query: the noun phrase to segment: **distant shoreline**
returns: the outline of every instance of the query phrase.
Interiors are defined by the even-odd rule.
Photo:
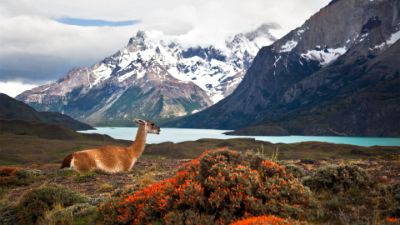
[[[148,143],[155,144],[166,142],[180,143],[186,141],[195,141],[201,139],[232,139],[236,138],[245,139],[252,139],[274,143],[284,143],[288,144],[306,142],[322,142],[336,144],[343,144],[367,147],[376,146],[400,146],[400,137],[366,137],[332,136],[299,136],[295,135],[281,136],[243,135],[226,135],[226,132],[231,132],[231,130],[201,129],[177,128],[161,128],[161,135],[150,135],[148,138]],[[128,140],[132,140],[136,127],[95,127],[96,130],[79,131],[82,133],[94,133],[105,134],[117,139]]]

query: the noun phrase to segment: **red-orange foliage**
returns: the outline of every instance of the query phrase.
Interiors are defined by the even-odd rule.
[[[234,151],[220,150],[203,153],[199,158],[183,166],[173,178],[151,185],[133,194],[126,197],[118,203],[104,206],[100,209],[105,218],[103,222],[107,224],[220,224],[227,224],[240,218],[261,215],[275,215],[297,218],[304,216],[304,209],[309,205],[309,191],[290,174],[286,174],[285,168],[276,163],[265,160],[253,155],[243,154]]]
[[[9,167],[5,166],[7,167],[0,167],[0,176],[15,176],[16,172],[19,169],[16,167]]]
[[[7,167],[0,167],[0,185],[7,185],[13,182],[16,176],[16,173],[18,169],[17,167],[9,167],[5,166]]]
[[[257,217],[252,217],[240,220],[233,223],[230,224],[232,225],[286,225],[293,224],[288,221],[282,218],[274,216],[259,216]]]
[[[389,217],[388,219],[387,217],[387,222],[391,224],[397,223],[398,222],[397,218],[393,217]]]

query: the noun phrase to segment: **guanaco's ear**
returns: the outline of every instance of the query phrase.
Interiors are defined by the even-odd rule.
[[[138,125],[143,125],[147,123],[143,120],[141,119],[135,119],[135,121],[134,119],[135,123],[140,124]]]

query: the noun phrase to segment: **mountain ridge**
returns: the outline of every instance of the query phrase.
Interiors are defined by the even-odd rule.
[[[298,114],[307,112],[310,118],[319,114],[313,114],[312,109],[326,107],[324,98],[328,98],[331,102],[340,101],[340,93],[347,88],[353,88],[356,92],[348,94],[355,96],[360,88],[367,83],[371,76],[362,72],[370,67],[380,68],[373,63],[373,59],[392,46],[400,38],[399,27],[399,1],[384,0],[374,1],[348,0],[350,1],[338,1],[323,8],[303,24],[269,46],[263,47],[257,55],[242,82],[232,94],[220,102],[203,111],[196,114],[172,121],[165,125],[181,127],[232,129],[243,129],[234,134],[250,134],[252,129],[256,134],[269,135],[345,135],[366,135],[371,136],[400,135],[399,129],[389,125],[390,129],[383,131],[377,129],[377,123],[370,127],[362,120],[347,120],[353,122],[354,129],[347,126],[340,127],[335,125],[336,114],[323,114],[331,119],[320,125],[320,121],[307,120],[295,125]],[[388,119],[380,121],[386,124],[390,124],[396,121],[394,115],[398,110],[395,105],[392,110],[383,115]],[[398,62],[392,62],[391,67],[386,70],[394,76],[393,80],[397,82]],[[344,119],[361,115],[365,110],[341,115]],[[370,93],[379,92],[369,97],[375,99],[382,92],[382,88],[378,89],[370,88]],[[384,84],[380,79],[385,79],[384,73],[374,78],[377,83]],[[378,117],[380,108],[370,107],[374,110],[371,114]],[[398,92],[391,92],[391,98],[398,98]],[[290,119],[293,123],[283,125],[285,120]],[[367,100],[358,99],[357,103],[361,104]],[[357,85],[348,85],[354,81]],[[350,76],[357,73],[358,77]],[[312,131],[306,131],[308,126]],[[380,131],[374,132],[374,128]]]
[[[262,43],[275,40],[269,29],[278,26],[273,24],[264,24],[254,31],[236,35],[226,42],[229,50],[223,49],[218,49],[214,46],[202,47],[197,46],[184,48],[177,42],[163,37],[161,33],[138,31],[135,36],[129,39],[128,45],[111,56],[90,67],[74,69],[54,83],[38,87],[20,94],[17,98],[42,111],[59,111],[82,121],[97,125],[131,125],[130,120],[137,117],[141,117],[161,122],[179,116],[187,115],[204,109],[230,94],[242,80],[244,74]],[[134,103],[130,103],[122,99],[118,101],[120,97],[131,98]],[[156,79],[150,79],[155,76],[159,77]],[[164,81],[159,83],[157,79]],[[139,100],[136,96],[141,96]]]

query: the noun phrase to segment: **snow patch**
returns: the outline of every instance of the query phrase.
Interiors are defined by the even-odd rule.
[[[135,71],[131,71],[127,73],[126,73],[123,75],[119,77],[118,76],[118,81],[121,82],[122,82],[127,79],[134,75],[135,74],[137,73]]]
[[[298,29],[296,32],[297,36],[301,36],[305,31],[305,29]]]
[[[138,72],[137,75],[137,79],[143,78],[145,76],[146,72],[145,70],[142,70]]]
[[[276,68],[277,64],[282,57],[281,56],[277,57],[275,55],[275,61],[273,65],[274,67],[274,73],[273,74],[275,78],[276,72]]]
[[[216,94],[214,94],[211,98],[211,100],[215,103],[216,103],[222,100],[224,97],[222,94],[218,93]]]
[[[289,40],[291,41],[287,41],[282,47],[281,45],[281,48],[280,52],[289,52],[297,46],[298,42],[294,40]]]
[[[390,45],[394,44],[396,42],[400,39],[400,30],[392,34],[390,38],[387,40],[387,44]]]
[[[339,48],[335,48],[337,49],[330,48],[318,50],[310,50],[305,53],[301,54],[302,57],[308,59],[308,60],[312,60],[319,61],[320,65],[323,66],[324,66],[334,61],[340,56],[344,54],[347,50],[346,47],[341,47]]]
[[[94,74],[96,79],[93,84],[94,85],[98,84],[101,81],[103,81],[107,79],[111,76],[112,70],[112,69],[108,67],[104,64],[101,64],[99,67],[94,70],[93,69],[93,74]]]
[[[367,36],[368,38],[368,33],[366,33],[362,35],[361,34],[361,38],[360,36],[359,42],[365,41],[364,40]]]
[[[400,30],[392,34],[390,38],[384,42],[380,44],[375,46],[372,48],[369,49],[371,50],[382,49],[386,46],[390,46],[392,45],[400,39]]]

